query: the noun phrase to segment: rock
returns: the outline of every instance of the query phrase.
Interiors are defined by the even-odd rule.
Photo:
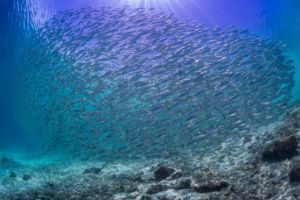
[[[144,181],[141,175],[135,175],[137,176],[133,176],[132,180],[135,182],[144,182]]]
[[[162,196],[158,196],[157,199],[158,200],[174,200],[177,198],[175,197],[170,197],[166,195]]]
[[[154,172],[154,177],[156,181],[160,181],[167,178],[168,177],[173,173],[176,171],[172,168],[170,168],[166,166],[161,165],[161,166],[158,167]]]
[[[10,161],[7,157],[3,156],[2,158],[1,156],[0,162],[1,164],[8,163]]]
[[[139,200],[151,200],[152,199],[150,195],[143,195],[137,198]]]
[[[247,135],[243,137],[243,144],[246,144],[252,142],[253,138],[251,136]]]
[[[225,188],[229,187],[229,184],[227,182],[223,181],[208,181],[210,182],[206,182],[200,185],[196,185],[192,188],[197,192],[202,193],[206,193],[220,191]]]
[[[171,179],[176,179],[182,177],[182,175],[183,175],[181,171],[177,170],[179,171],[175,171],[171,176]]]
[[[262,159],[268,161],[274,161],[283,160],[291,157],[297,154],[297,149],[298,143],[296,138],[293,134],[292,136],[283,137],[282,139],[275,141],[264,149],[262,156]]]
[[[56,188],[56,186],[54,182],[48,181],[47,181],[44,186],[46,188],[52,189],[52,190]]]
[[[289,112],[288,120],[292,125],[294,128],[299,129],[300,127],[300,109],[297,109],[295,110],[290,113]]]
[[[185,189],[189,189],[191,186],[192,180],[189,178],[183,178],[179,180],[175,186],[175,189],[178,190]]]
[[[2,158],[1,156],[0,163],[0,167],[6,169],[10,168],[14,168],[21,167],[21,164],[15,161],[14,160],[4,156]]]
[[[130,193],[124,193],[114,194],[114,195],[113,199],[116,200],[136,200],[140,199],[140,195],[139,197],[140,194],[137,192],[134,192]],[[99,198],[100,197],[96,198],[91,198],[91,200],[101,199],[103,198]]]
[[[16,176],[17,176],[15,172],[10,172],[9,177],[12,178],[16,178]]]
[[[146,193],[149,194],[155,194],[160,192],[165,191],[168,189],[168,186],[160,184],[153,184],[155,185],[150,185],[150,186],[147,191]]]
[[[129,193],[128,196],[130,198],[134,198],[135,199],[139,196],[139,192],[135,191],[136,192]]]
[[[129,180],[123,179],[118,180],[114,181],[112,185],[110,186],[114,189],[113,190],[118,192],[119,193],[131,193],[136,191],[137,189],[137,185],[136,183]]]
[[[102,170],[102,168],[91,167],[93,168],[89,168],[84,171],[83,174],[100,174],[100,173]]]
[[[27,181],[31,179],[32,177],[29,175],[28,174],[24,174],[22,177],[22,180]]]
[[[291,169],[289,173],[289,178],[290,182],[296,182],[300,181],[300,160],[293,160],[295,161],[291,162]]]

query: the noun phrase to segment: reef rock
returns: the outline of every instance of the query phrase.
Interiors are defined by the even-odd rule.
[[[89,168],[84,171],[83,174],[100,174],[100,173],[102,170],[102,168],[91,167],[93,168]]]
[[[220,191],[225,188],[229,187],[229,184],[227,182],[223,181],[209,181],[205,182],[199,185],[196,185],[192,188],[196,191],[200,193],[206,193]]]
[[[15,168],[23,166],[19,163],[10,158],[3,156],[2,158],[1,156],[0,163],[0,168],[8,169],[11,168]]]
[[[150,185],[150,186],[147,191],[147,194],[153,194],[158,193],[164,191],[165,191],[169,188],[168,187],[167,185],[159,184],[153,184],[155,185]]]
[[[154,176],[155,180],[160,181],[167,178],[168,177],[173,173],[176,171],[172,168],[165,166],[161,165],[163,166],[159,166],[154,172]]]
[[[262,155],[263,160],[270,161],[284,160],[285,159],[290,158],[295,155],[296,155],[297,152],[298,142],[295,136],[293,135],[291,136],[284,137],[279,140],[277,140],[272,143],[265,148]]]
[[[29,175],[28,174],[24,174],[22,177],[22,180],[27,181],[31,179],[32,177]]]
[[[289,178],[290,182],[296,182],[300,181],[300,161],[299,159],[297,160],[293,160],[295,161],[291,162],[291,169],[289,173]]]
[[[176,185],[175,184],[175,189],[179,190],[184,189],[189,189],[191,186],[192,180],[189,178],[183,178],[179,180],[178,181]]]

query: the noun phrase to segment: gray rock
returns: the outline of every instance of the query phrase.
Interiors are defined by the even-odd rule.
[[[300,127],[300,109],[297,109],[295,110],[290,113],[289,113],[288,117],[288,121],[291,123],[294,128],[299,129]]]
[[[157,199],[158,200],[174,200],[177,198],[173,197],[170,197],[166,195],[162,196],[158,196]]]
[[[22,180],[27,181],[31,179],[32,177],[29,175],[28,174],[24,174],[22,177]]]
[[[132,181],[142,183],[140,182],[144,182],[144,180],[142,176],[143,175],[137,174],[139,175],[135,175],[132,177]]]
[[[15,172],[10,172],[9,177],[12,178],[16,178],[16,176],[17,176]]]
[[[289,173],[289,178],[290,182],[296,182],[300,181],[300,160],[295,160],[291,162],[291,169]]]
[[[181,171],[175,171],[171,176],[170,178],[173,179],[177,179],[181,177],[183,176],[181,175],[183,175]]]
[[[165,191],[169,188],[168,187],[167,185],[157,184],[153,184],[155,185],[150,185],[150,186],[147,191],[146,193],[149,194],[154,194]]]
[[[175,186],[175,189],[178,190],[185,189],[189,189],[191,186],[192,180],[189,178],[183,178],[179,180]]]
[[[227,182],[223,181],[208,181],[200,185],[196,185],[192,188],[197,192],[202,193],[206,193],[220,191],[225,188],[229,187],[229,184]]]
[[[21,167],[22,165],[19,163],[10,158],[3,156],[2,158],[1,156],[0,163],[0,168],[8,169]]]
[[[100,173],[102,170],[102,168],[92,167],[93,168],[89,168],[84,171],[83,174],[100,174]]]
[[[162,165],[158,167],[154,172],[154,177],[156,181],[160,181],[167,178],[168,177],[173,173],[176,171],[172,168],[165,166]]]
[[[143,195],[137,198],[139,200],[151,200],[152,199],[150,195]]]
[[[282,160],[293,157],[293,156],[297,154],[297,150],[298,142],[295,136],[294,135],[290,136],[284,137],[279,140],[274,141],[274,142],[267,146],[263,152],[262,156],[263,160],[270,161],[275,161]]]

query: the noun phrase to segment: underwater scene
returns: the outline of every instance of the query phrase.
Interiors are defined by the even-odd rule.
[[[300,200],[300,1],[295,0],[69,0],[0,0],[0,200],[233,200]]]

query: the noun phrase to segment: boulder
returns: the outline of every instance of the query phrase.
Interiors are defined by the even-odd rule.
[[[290,182],[299,182],[300,180],[300,160],[295,160],[291,162],[290,170],[289,174],[289,178]]]
[[[156,181],[160,181],[165,179],[171,175],[171,174],[175,172],[175,169],[162,165],[158,167],[154,172],[154,177]]]
[[[215,192],[220,191],[225,188],[229,187],[229,184],[227,182],[223,181],[209,181],[205,182],[199,185],[195,185],[193,188],[196,192],[203,193]]]
[[[292,157],[297,154],[297,150],[298,142],[295,136],[293,135],[291,136],[287,136],[275,141],[269,145],[265,148],[262,154],[262,159],[268,161],[275,161],[287,159]]]
[[[12,178],[16,178],[17,176],[15,172],[10,172],[9,177]]]

